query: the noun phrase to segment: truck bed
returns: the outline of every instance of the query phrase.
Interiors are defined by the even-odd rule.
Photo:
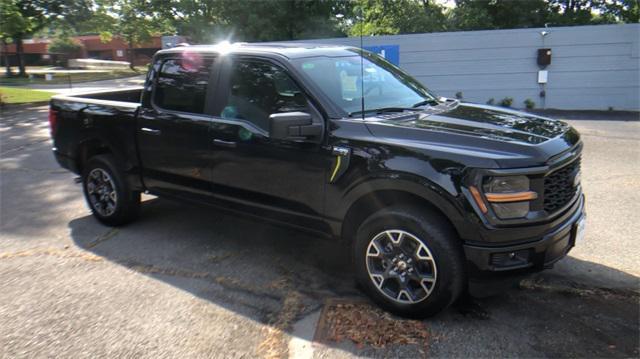
[[[52,133],[54,144],[54,153],[60,164],[76,173],[81,173],[83,163],[90,154],[86,152],[86,148],[91,148],[91,144],[99,143],[101,148],[105,149],[118,159],[127,173],[138,173],[139,166],[136,145],[136,118],[140,103],[143,87],[127,87],[129,88],[101,91],[93,91],[75,94],[53,96],[51,102],[51,110],[55,119],[55,129]],[[139,181],[139,176],[134,175],[130,177],[133,182]]]

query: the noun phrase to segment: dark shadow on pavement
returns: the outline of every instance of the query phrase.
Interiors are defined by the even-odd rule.
[[[126,227],[111,229],[98,225],[90,215],[69,222],[72,238],[78,246],[110,261],[165,282],[258,322],[271,324],[283,307],[286,297],[300,295],[303,304],[295,315],[299,319],[319,309],[328,298],[363,298],[355,286],[349,263],[348,247],[343,243],[314,237],[307,234],[240,217],[207,207],[198,207],[161,199],[151,199],[144,202],[141,219]],[[461,356],[495,355],[500,352],[511,355],[538,356],[542,354],[552,356],[622,356],[637,355],[638,319],[638,296],[631,293],[612,293],[606,298],[599,292],[581,292],[579,284],[574,291],[560,289],[552,271],[535,276],[531,285],[511,289],[500,295],[482,299],[467,298],[460,304],[425,322],[434,338],[429,345],[430,355]],[[408,355],[407,349],[387,348],[382,352],[337,342],[334,347],[361,355]],[[600,265],[570,258],[566,260],[623,278],[628,282],[638,278]],[[550,327],[563,335],[550,332]]]

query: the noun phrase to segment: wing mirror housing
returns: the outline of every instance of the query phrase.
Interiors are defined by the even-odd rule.
[[[283,113],[277,113],[269,115],[269,135],[271,139],[285,140],[300,141],[312,139],[319,139],[322,135],[323,124],[313,123],[311,114],[304,112],[287,112]]]

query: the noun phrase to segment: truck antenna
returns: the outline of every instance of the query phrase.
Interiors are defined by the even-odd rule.
[[[361,70],[361,108],[362,120],[365,121],[365,100],[364,95],[365,97],[364,88],[364,59],[363,36],[363,11],[362,4],[359,8],[360,26],[360,44],[361,50],[360,54]]]

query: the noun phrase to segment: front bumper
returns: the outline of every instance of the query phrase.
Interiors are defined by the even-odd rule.
[[[575,244],[578,224],[587,217],[584,211],[584,196],[581,195],[577,204],[567,216],[565,220],[541,236],[532,240],[528,240],[524,243],[514,243],[504,246],[482,246],[474,244],[464,244],[464,249],[470,278],[478,278],[510,275],[542,270],[551,266],[556,262],[564,257]],[[527,228],[523,226],[522,231],[526,232]]]

